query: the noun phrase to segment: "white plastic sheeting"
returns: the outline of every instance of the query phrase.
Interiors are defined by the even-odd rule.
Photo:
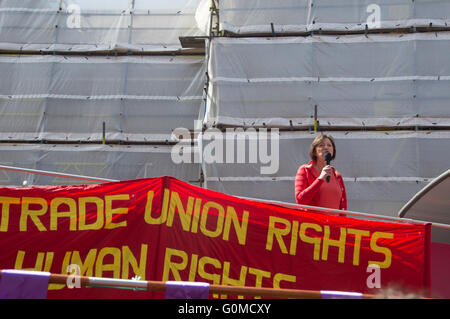
[[[171,130],[179,127],[193,130],[194,120],[200,117],[208,127],[217,125],[247,127],[305,128],[312,125],[315,105],[321,127],[389,127],[434,126],[438,128],[450,125],[450,58],[450,32],[321,36],[274,38],[213,38],[208,67],[204,57],[169,56],[135,57],[114,57],[114,52],[166,53],[180,50],[179,37],[205,35],[209,28],[209,0],[173,0],[168,2],[148,0],[0,0],[0,50],[103,53],[104,57],[78,56],[0,56],[0,86],[0,140],[21,140],[93,141],[98,145],[0,144],[0,165],[121,180],[168,175],[199,185],[201,164],[207,188],[240,196],[294,202],[294,179],[298,166],[309,161],[308,150],[315,135],[309,132],[280,133],[278,153],[258,153],[255,162],[249,147],[244,154],[247,162],[241,163],[224,148],[223,162],[175,163],[172,158],[173,146],[123,146],[101,145],[103,122],[106,127],[106,139],[128,142],[154,142],[177,141]],[[450,133],[436,131],[390,132],[333,132],[337,145],[337,159],[333,163],[343,174],[351,210],[393,216],[407,201],[433,178],[449,168],[446,160],[450,143]],[[359,31],[369,29],[422,27],[449,27],[450,1],[441,0],[219,0],[221,30],[241,35],[321,31]],[[0,170],[0,186],[38,185],[80,184],[76,180]],[[203,91],[206,71],[209,76],[208,104],[204,110]],[[276,170],[266,175],[261,169],[275,163]],[[202,147],[204,152],[213,141],[203,140]]]
[[[312,125],[315,105],[317,105],[318,117],[321,126],[389,126],[393,127],[424,126],[448,126],[450,122],[450,90],[450,60],[447,55],[450,50],[450,33],[446,32],[428,33],[377,35],[327,36],[272,38],[214,38],[211,44],[211,58],[209,62],[210,85],[205,123],[212,125],[302,127]]]
[[[198,27],[195,18],[195,13],[200,0],[175,1],[123,0],[99,0],[93,1],[83,0],[0,0],[0,49],[6,50],[59,51],[103,51],[107,50],[144,52],[181,50],[181,45],[179,41],[179,36],[193,36],[204,35]]]
[[[78,145],[0,145],[0,165],[85,176],[117,180],[126,180],[151,177],[172,176],[181,180],[197,185],[200,177],[200,166],[196,164],[189,164],[177,165],[171,161],[171,146],[144,146]],[[52,185],[87,184],[92,182],[82,181],[60,177],[6,171],[0,169],[0,186],[23,186],[25,180],[27,186]]]
[[[275,33],[307,32],[321,30],[344,31],[356,31],[365,30],[366,26],[370,29],[381,29],[419,27],[429,27],[431,22],[432,26],[445,27],[450,26],[450,3],[445,0],[337,0],[220,0],[220,12],[221,30],[237,34],[247,34],[272,33],[272,24]]]
[[[195,13],[195,18],[197,25],[198,28],[202,31],[204,35],[209,35],[210,31],[211,23],[211,11],[212,0],[200,0],[197,9]]]
[[[443,171],[449,169],[449,162],[444,160],[450,148],[450,133],[433,131],[421,132],[403,131],[405,132],[388,131],[384,132],[332,132],[336,145],[336,160],[331,163],[342,173],[347,190],[349,210],[392,216],[396,216],[397,212],[412,196]],[[245,152],[245,163],[227,161],[227,151],[225,147],[222,162],[203,163],[207,188],[235,195],[256,198],[261,198],[295,203],[294,192],[294,182],[296,173],[299,166],[310,161],[309,154],[310,145],[317,133],[301,132],[280,132],[279,149],[271,154],[272,147],[262,151],[273,160],[279,160],[279,169],[276,173],[267,175],[261,174],[261,167],[267,166],[259,156],[253,164],[250,159],[250,140],[246,136]],[[211,141],[203,141],[204,154]],[[238,142],[233,142],[236,155]],[[260,148],[256,151],[261,154]]]
[[[15,57],[1,56],[0,61],[0,73],[9,75],[0,78],[0,140],[39,140],[44,139],[70,141],[74,140],[93,141],[102,141],[103,121],[106,127],[106,139],[111,140],[136,141],[164,141],[170,138],[172,130],[178,127],[193,128],[202,103],[205,69],[204,58],[183,56],[169,57],[165,56],[135,57],[85,57],[63,56],[23,56]]]

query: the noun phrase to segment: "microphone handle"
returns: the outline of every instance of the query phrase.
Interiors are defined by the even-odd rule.
[[[327,176],[326,178],[326,182],[329,183],[330,181],[330,176]],[[330,161],[326,161],[326,164],[329,165],[330,165]]]

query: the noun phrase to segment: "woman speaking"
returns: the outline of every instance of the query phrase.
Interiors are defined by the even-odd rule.
[[[311,159],[310,163],[300,166],[297,172],[295,180],[295,197],[298,204],[345,210],[347,209],[347,201],[345,188],[342,175],[332,166],[328,163],[336,157],[336,148],[333,138],[328,135],[324,134],[316,137],[311,145],[309,154]]]

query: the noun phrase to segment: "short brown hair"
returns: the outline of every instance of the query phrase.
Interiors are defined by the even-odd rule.
[[[330,135],[326,134],[320,134],[322,135],[318,135],[313,141],[310,148],[309,154],[311,159],[315,161],[317,160],[317,158],[315,154],[316,147],[326,138],[330,140],[332,144],[333,148],[333,154],[331,160],[332,160],[335,158],[336,154],[336,148],[334,140]]]

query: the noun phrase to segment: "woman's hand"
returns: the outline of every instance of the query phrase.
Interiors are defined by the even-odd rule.
[[[327,177],[328,176],[332,177],[331,176],[334,172],[334,167],[330,165],[326,165],[322,170],[320,175],[318,179],[325,181]]]

